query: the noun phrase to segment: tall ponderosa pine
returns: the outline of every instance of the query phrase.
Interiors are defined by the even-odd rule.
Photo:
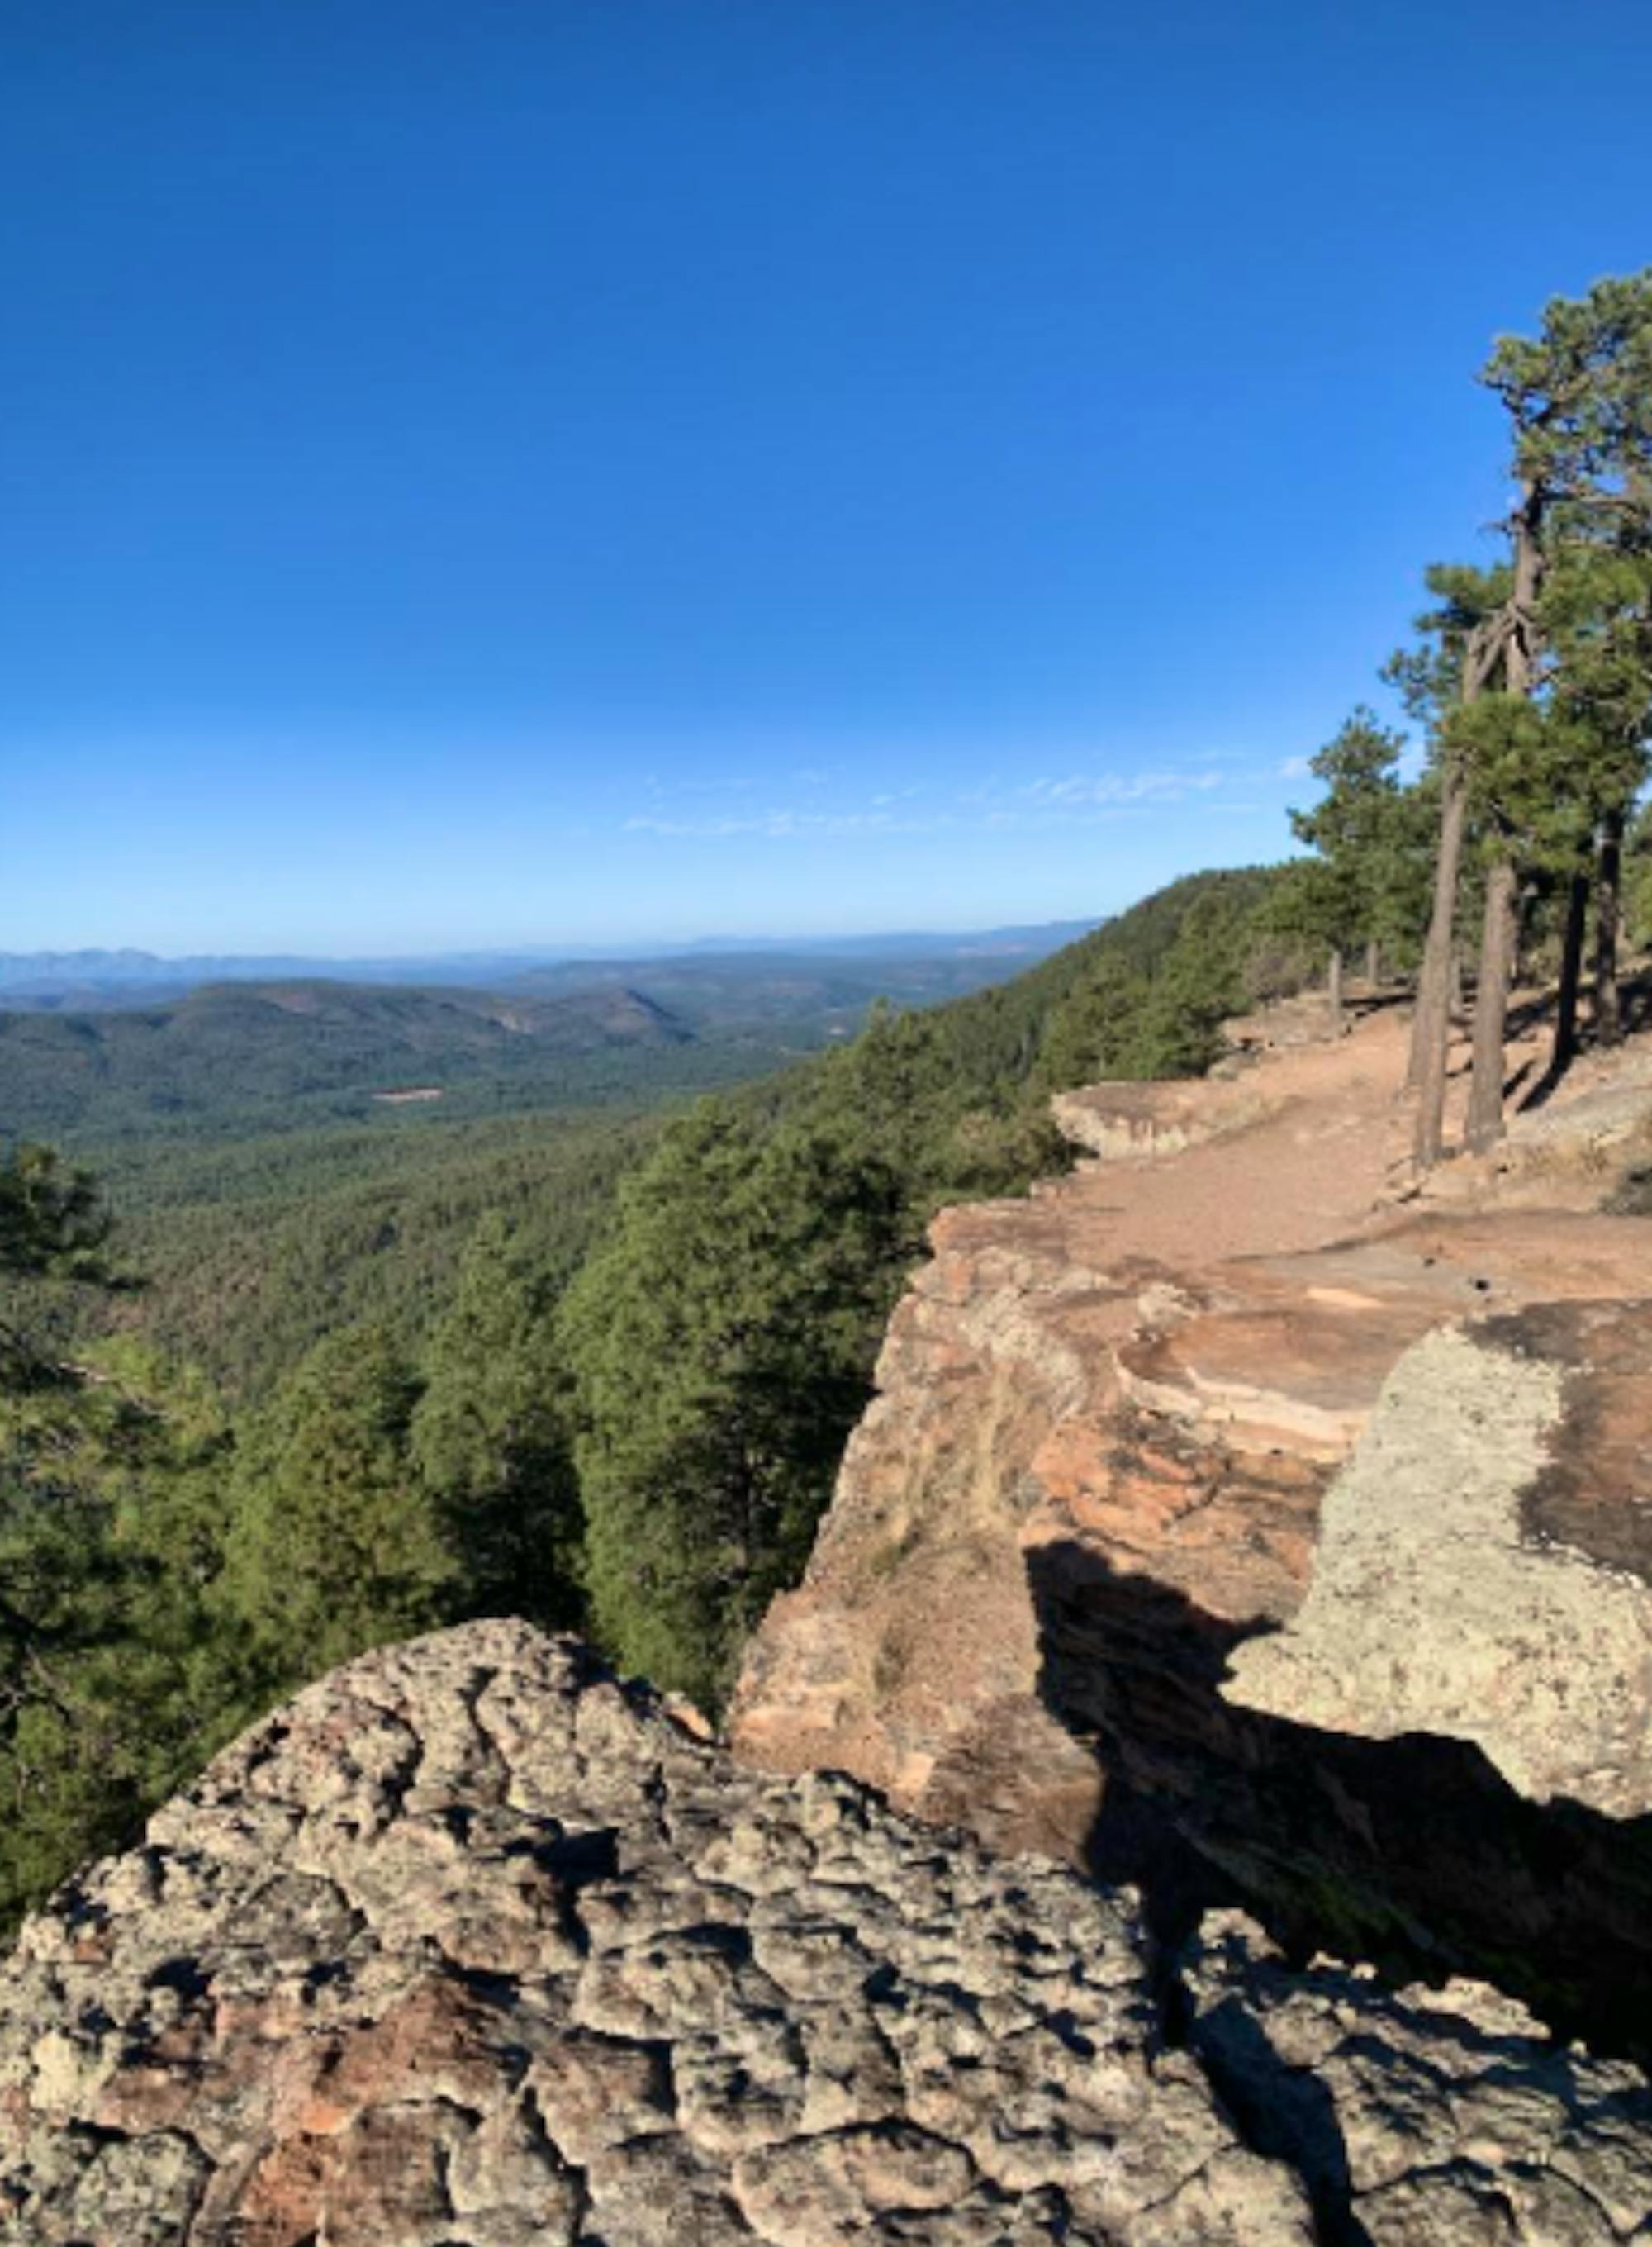
[[[1495,623],[1495,644],[1500,670],[1500,699],[1478,695],[1459,712],[1458,739],[1468,745],[1471,781],[1478,778],[1488,840],[1482,933],[1477,979],[1465,1141],[1470,1150],[1480,1152],[1501,1135],[1507,1007],[1515,961],[1519,877],[1516,856],[1522,831],[1511,801],[1512,776],[1543,773],[1552,763],[1542,718],[1533,708],[1540,645],[1539,606],[1546,561],[1544,530],[1552,493],[1546,481],[1536,474],[1523,476],[1519,502],[1512,516],[1512,581],[1508,601]]]
[[[1569,775],[1586,830],[1584,871],[1591,871],[1587,852],[1592,842],[1595,908],[1592,970],[1593,1028],[1600,1043],[1616,1043],[1622,1031],[1619,966],[1623,846],[1635,800],[1647,780],[1652,738],[1652,476],[1625,479],[1640,504],[1580,520],[1552,581],[1550,632],[1560,655],[1556,696],[1566,716],[1574,746]]]
[[[1485,801],[1497,845],[1488,875],[1486,919],[1476,1007],[1474,1065],[1466,1137],[1471,1148],[1487,1147],[1502,1131],[1505,1016],[1520,851],[1540,861],[1555,798],[1588,801],[1589,786],[1578,787],[1580,755],[1598,782],[1603,762],[1586,756],[1590,741],[1622,750],[1616,706],[1591,724],[1589,677],[1601,678],[1588,630],[1555,650],[1546,633],[1553,606],[1549,589],[1585,559],[1609,551],[1632,566],[1652,541],[1652,270],[1636,277],[1601,282],[1580,299],[1551,301],[1537,338],[1504,338],[1482,373],[1510,415],[1519,501],[1510,522],[1515,580],[1499,623],[1502,693],[1528,713],[1493,721]],[[1512,769],[1536,806],[1548,800],[1537,828],[1522,830],[1507,806],[1505,775]],[[1614,837],[1626,807],[1621,798],[1611,806]]]
[[[1551,569],[1543,604],[1545,636],[1552,655],[1551,721],[1560,753],[1547,817],[1538,822],[1547,844],[1546,870],[1567,897],[1551,1078],[1562,1073],[1576,1047],[1578,1007],[1586,963],[1590,970],[1592,1027],[1598,1043],[1614,1044],[1621,1033],[1618,975],[1621,852],[1630,809],[1647,774],[1649,734],[1652,734],[1652,522],[1614,516],[1601,522],[1574,514]],[[1595,906],[1593,956],[1587,961],[1591,891]]]
[[[1619,698],[1592,695],[1625,649],[1621,591],[1602,607],[1599,553],[1609,545],[1621,562],[1645,544],[1652,479],[1652,274],[1601,283],[1581,299],[1552,302],[1537,339],[1503,338],[1481,375],[1510,413],[1518,501],[1507,523],[1512,560],[1496,605],[1461,618],[1459,690],[1437,733],[1444,786],[1436,901],[1418,1006],[1413,1074],[1420,1089],[1415,1156],[1425,1169],[1441,1154],[1451,927],[1458,885],[1457,864],[1470,830],[1478,834],[1485,899],[1466,1138],[1471,1148],[1486,1148],[1502,1133],[1506,1011],[1522,878],[1533,873],[1569,883],[1573,950],[1584,901],[1577,882],[1580,830],[1601,839],[1610,871],[1628,804],[1622,782],[1633,760]],[[1599,954],[1611,980],[1615,912]],[[1563,1060],[1568,1028],[1563,1021],[1556,1062]],[[1610,996],[1597,1003],[1609,1020]]]
[[[1621,850],[1621,907],[1626,932],[1632,944],[1652,948],[1652,801],[1642,804],[1628,828]]]
[[[1469,825],[1469,780],[1465,746],[1452,734],[1455,714],[1472,706],[1484,692],[1497,659],[1493,622],[1508,598],[1510,573],[1462,564],[1434,564],[1425,572],[1425,584],[1437,604],[1416,619],[1416,645],[1393,656],[1383,673],[1400,691],[1409,713],[1427,726],[1438,788],[1438,834],[1408,1077],[1418,1095],[1414,1151],[1418,1167],[1430,1168],[1443,1152],[1446,1073],[1456,965],[1455,932]]]

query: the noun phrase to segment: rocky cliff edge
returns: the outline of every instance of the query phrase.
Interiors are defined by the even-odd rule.
[[[1614,1178],[1652,1151],[1652,1055],[1632,1048],[1516,1124],[1492,1162],[1452,1164],[1420,1196],[1405,1185],[1404,1024],[1379,1012],[1345,1039],[1276,1052],[1228,1079],[1193,1086],[1098,1088],[1060,1103],[1066,1128],[1097,1158],[1030,1199],[947,1211],[886,1338],[874,1403],[853,1438],[803,1586],[777,1602],[750,1649],[732,1715],[736,1751],[763,1768],[846,1767],[921,1815],[960,1820],[1000,1847],[1041,1847],[1105,1873],[1137,1875],[1184,1921],[1201,1898],[1241,1897],[1291,1944],[1375,1958],[1396,1975],[1471,1970],[1516,1991],[1553,2022],[1647,2051],[1652,1986],[1652,1223],[1599,1210]]]

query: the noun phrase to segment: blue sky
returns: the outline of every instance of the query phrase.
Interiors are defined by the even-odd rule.
[[[0,949],[129,942],[160,949],[368,951],[993,923],[1101,913],[1181,870],[1279,853],[1302,759],[1335,729],[1403,629],[1427,559],[1479,552],[1503,495],[1497,409],[1471,379],[1494,332],[1531,324],[1546,297],[1652,258],[1652,16],[1642,1],[1368,0],[83,0],[5,12],[0,49]]]

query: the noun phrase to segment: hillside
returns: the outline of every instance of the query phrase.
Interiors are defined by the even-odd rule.
[[[723,1088],[768,1130],[789,1117],[871,1102],[878,1063],[852,1039],[881,988],[921,1014],[902,1032],[915,1111],[900,1135],[903,1164],[931,1163],[957,1119],[1040,1110],[1030,1074],[1055,1026],[1106,962],[1124,956],[1150,970],[1198,899],[1251,900],[1258,877],[1193,877],[1017,973],[1050,932],[1012,931],[905,961],[883,954],[700,953],[654,964],[661,982],[634,987],[621,967],[569,962],[492,994],[308,983],[222,987],[175,1004],[91,1017],[0,1015],[0,1122],[70,1144],[101,1177],[118,1221],[122,1261],[147,1284],[108,1306],[101,1322],[202,1368],[237,1401],[262,1391],[331,1328],[365,1318],[390,1324],[415,1347],[447,1302],[468,1235],[491,1210],[565,1279],[610,1217],[617,1180],[650,1151],[673,1109]],[[1002,1125],[1016,1178],[1060,1156],[1053,1134]],[[959,1192],[986,1176],[977,1164],[949,1166],[929,1192]],[[993,1151],[978,1120],[977,1154]]]
[[[99,1332],[139,1337],[170,1362],[198,1368],[236,1406],[264,1394],[329,1333],[369,1322],[391,1328],[415,1352],[449,1306],[467,1246],[485,1217],[506,1225],[547,1273],[565,1281],[607,1220],[618,1178],[646,1157],[682,1090],[666,1083],[650,1103],[638,1084],[609,1104],[494,1116],[453,1112],[456,1103],[416,1103],[363,1119],[202,1144],[195,1138],[138,1139],[98,1151],[99,1175],[115,1218],[121,1267],[141,1276],[141,1288],[113,1296],[92,1318]]]
[[[496,1093],[553,1094],[597,1057],[686,1045],[692,1033],[659,1006],[623,986],[543,998],[297,982],[207,987],[168,1005],[95,1014],[0,1013],[0,1128],[10,1133],[80,1142],[185,1130],[267,1129],[331,1115],[369,1113],[372,1103],[409,1092],[486,1087]]]
[[[650,1104],[663,1093],[700,1090],[775,1069],[799,1055],[853,1037],[880,999],[904,1007],[934,1007],[1018,976],[1062,932],[1007,932],[973,940],[932,939],[933,950],[905,953],[869,940],[864,949],[782,952],[771,947],[636,962],[583,960],[521,970],[484,990],[447,980],[415,987],[307,977],[226,980],[155,997],[133,968],[118,1006],[18,1005],[0,1013],[0,1133],[95,1147],[182,1136],[241,1137],[369,1117],[377,1110],[420,1101],[471,1116],[594,1103]]]
[[[728,953],[695,952],[680,958],[638,962],[580,962],[523,972],[502,987],[508,992],[551,996],[572,991],[630,989],[641,993],[700,1033],[783,1029],[813,1042],[853,1035],[875,1001],[885,998],[903,1007],[934,1007],[1017,977],[1058,946],[983,938],[972,946],[926,949],[831,953],[769,950]]]
[[[314,1092],[246,1111],[227,1055],[304,1052],[321,1076],[367,1046],[389,1090],[430,1089],[433,1055],[538,1050],[522,1022],[567,1021],[559,1001],[281,986],[140,1013],[119,1034],[162,1052],[205,1022],[224,1128],[208,1133],[197,1113],[93,1148],[117,1229],[106,1255],[28,1250],[30,1226],[96,1226],[97,1196],[77,1174],[21,1149],[0,1161],[0,1235],[12,1358],[0,1370],[0,1460],[17,1500],[6,1519],[8,1580],[55,1649],[44,1671],[13,1631],[0,1772],[17,1810],[0,1843],[0,1918],[41,1893],[90,1845],[115,1840],[234,1726],[351,1648],[416,1625],[511,1608],[543,1622],[584,1622],[627,1660],[639,1638],[664,1681],[720,1695],[768,1593],[794,1580],[868,1387],[878,1337],[936,1206],[966,1192],[1016,1191],[1062,1157],[1046,1114],[1048,1089],[1091,1055],[1098,1003],[1140,1059],[1205,1030],[1239,980],[1248,918],[1271,878],[1222,875],[1184,883],[1010,982],[930,1010],[881,1013],[860,1037],[750,1083],[761,1042],[677,1037],[648,1012],[584,1065],[609,1074],[604,1099],[577,1100],[559,1059],[554,1091],[517,1114],[464,1111],[488,1086],[339,1117]],[[577,1033],[613,1038],[612,993]],[[67,1018],[31,1025],[55,1042],[77,1035]],[[693,1089],[729,1088],[684,1113]]]

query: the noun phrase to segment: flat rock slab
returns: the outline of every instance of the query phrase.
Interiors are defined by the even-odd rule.
[[[1325,1495],[1308,1596],[1281,1632],[1238,1647],[1224,1697],[1236,1704],[1356,1737],[1390,1741],[1417,1731],[1471,1742],[1527,1800],[1571,1800],[1623,1820],[1652,1811],[1652,1586],[1646,1575],[1647,1520],[1652,1511],[1652,1306],[1551,1304],[1472,1329],[1442,1328],[1412,1347],[1389,1375],[1365,1435]]]
[[[1313,1578],[1323,1492],[1362,1434],[1396,1363],[1418,1339],[1444,1326],[1495,1322],[1539,1303],[1626,1298],[1647,1287],[1652,1241],[1643,1220],[1545,1211],[1389,1217],[1365,1238],[1178,1268],[1113,1249],[1098,1172],[1048,1199],[947,1212],[891,1326],[877,1372],[880,1393],[852,1438],[802,1586],[776,1601],[749,1646],[730,1718],[736,1751],[760,1767],[788,1772],[823,1765],[850,1770],[918,1813],[963,1820],[998,1847],[1041,1846],[1083,1859],[1102,1789],[1061,1721],[1095,1732],[1098,1697],[1071,1696],[1072,1661],[1051,1664],[1049,1602],[1096,1567],[1152,1579],[1236,1629],[1271,1629],[1294,1616]],[[1647,1510],[1608,1499],[1602,1463],[1572,1443],[1569,1506],[1588,1507],[1595,1541],[1649,1534]],[[1614,1378],[1624,1398],[1639,1376],[1624,1362]],[[1558,1467],[1545,1485],[1562,1505]],[[1567,1426],[1582,1438],[1581,1401]]]

